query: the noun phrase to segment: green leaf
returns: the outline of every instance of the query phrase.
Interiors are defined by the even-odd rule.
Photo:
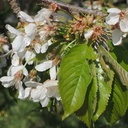
[[[79,109],[82,105],[84,101],[84,100],[88,85],[89,85],[92,79],[91,73],[90,72],[90,68],[87,60],[85,59],[94,59],[95,53],[91,50],[91,46],[90,48],[85,44],[81,44],[71,49],[70,51],[63,59],[60,66],[59,77],[59,89],[62,100],[62,101],[64,108],[64,114],[63,118],[65,118]]]
[[[87,90],[85,99],[84,103],[80,109],[76,112],[76,114],[79,118],[81,120],[86,124],[89,128],[93,126],[92,125],[93,114],[96,108],[96,101],[97,99],[96,94],[98,86],[97,85],[96,70],[95,65],[93,64],[91,64],[91,67],[93,75],[93,80],[90,85],[89,85]]]
[[[98,50],[100,50],[102,55],[104,55],[107,59],[107,61],[111,64],[115,71],[118,75],[123,85],[128,86],[128,73],[115,59],[110,55],[108,51],[106,51],[106,48],[105,50],[102,46],[98,48],[100,49]]]
[[[98,94],[97,98],[98,96],[97,103],[97,108],[94,115],[94,121],[96,121],[106,109],[106,107],[108,103],[109,98],[111,93],[112,88],[112,84],[114,76],[114,75],[113,71],[109,70],[106,72],[104,72],[100,66],[100,64],[98,69],[97,67],[97,78],[98,88],[98,92],[97,96]]]
[[[77,54],[78,56],[79,57],[82,55],[83,57],[84,58],[92,60],[95,60],[97,57],[97,55],[91,46],[89,46],[86,44],[78,44],[80,45],[76,46],[70,50],[69,54],[72,56],[75,55],[77,56]],[[79,51],[79,54],[82,54],[80,55],[79,55],[78,55],[78,51]],[[68,56],[68,55],[67,54],[67,56]]]
[[[113,88],[112,102],[111,100],[112,107],[111,110],[112,108],[112,113],[110,113],[111,115],[110,119],[110,123],[113,123],[118,120],[123,116],[124,116],[125,113],[127,109],[128,105],[128,91],[126,87],[125,86],[121,86],[121,82],[120,84],[119,80],[115,80]]]
[[[125,48],[120,46],[121,47],[114,47],[113,51],[110,52],[110,53],[117,62],[127,71],[128,71],[128,52]]]

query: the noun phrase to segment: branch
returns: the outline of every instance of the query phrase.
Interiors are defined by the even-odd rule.
[[[48,5],[54,3],[56,4],[63,9],[71,13],[74,12],[78,12],[76,13],[80,12],[78,13],[92,14],[96,16],[104,16],[106,15],[102,12],[98,10],[94,10],[86,9],[79,7],[77,7],[75,6],[62,3],[51,0],[42,0],[42,4],[44,4]]]
[[[17,0],[8,0],[9,5],[10,3],[11,9],[12,9],[14,14],[18,15],[19,11],[21,11],[21,10],[16,1]]]

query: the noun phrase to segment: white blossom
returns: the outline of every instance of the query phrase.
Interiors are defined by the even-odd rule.
[[[88,30],[88,31],[84,33],[84,36],[87,41],[92,35],[94,31],[92,30]]]
[[[48,104],[50,99],[48,98],[55,97],[58,99],[56,100],[60,100],[60,97],[58,91],[58,81],[56,80],[49,80],[45,81],[42,85],[42,83],[40,83],[33,81],[29,81],[25,83],[26,87],[25,89],[24,98],[28,98],[33,100],[33,102],[40,102],[42,106],[42,107],[46,107]]]
[[[39,22],[44,21],[40,24],[43,24],[47,22],[49,22],[49,18],[52,13],[52,11],[48,9],[44,8],[43,8],[39,11],[38,11],[37,15],[36,15],[33,17],[29,16],[29,15],[22,11],[21,10],[18,14],[18,16],[22,21],[26,22],[24,21],[31,22]]]
[[[44,41],[48,35],[48,32],[45,30],[41,30],[39,33],[40,37],[40,41]]]
[[[108,9],[108,11],[109,14],[106,18],[106,23],[110,25],[117,25],[115,24],[119,23],[119,26],[122,32],[128,32],[128,11],[127,10],[125,11],[121,11],[120,9],[116,8],[112,8]]]
[[[41,44],[39,43],[35,43],[34,45],[34,49],[37,54],[39,54],[41,50]]]
[[[49,69],[51,70],[49,70],[50,78],[51,80],[55,80],[56,78],[56,66],[54,65],[52,60],[49,60],[45,61],[35,66],[35,69],[40,72],[43,72]]]
[[[25,54],[25,59],[28,65],[34,64],[32,63],[34,62],[33,59],[34,59],[36,55],[33,51],[27,50]]]
[[[112,35],[112,41],[113,45],[117,46],[118,45],[122,44],[123,33],[118,29],[114,29],[116,30],[113,30]]]
[[[46,61],[44,61],[44,62],[37,65],[35,67],[36,70],[41,72],[46,71],[46,70],[51,68],[53,64],[54,63],[50,60]]]
[[[41,46],[41,53],[45,53],[50,45],[52,44],[51,40],[48,40],[46,43]]]
[[[14,76],[18,71],[22,71],[22,74],[26,76],[28,75],[28,71],[27,70],[24,66],[25,65],[20,65],[14,66],[12,64],[8,70],[7,75],[10,76]]]
[[[0,78],[0,82],[1,81],[3,86],[6,88],[13,86],[17,89],[19,93],[18,98],[22,99],[22,98],[24,94],[24,87],[23,89],[21,78],[22,80],[22,74],[27,75],[28,75],[28,73],[26,69],[25,69],[23,65],[19,65],[21,66],[11,66],[8,71],[7,76],[4,76]]]
[[[24,27],[25,32],[22,32],[18,30],[7,24],[6,27],[9,31],[11,33],[15,35],[16,36],[12,43],[12,46],[13,52],[23,52],[25,50],[26,46],[30,45],[31,42],[35,37],[37,30],[36,25],[33,23],[31,23]]]
[[[115,25],[115,26],[115,28],[116,29],[112,30],[112,41],[113,45],[117,46],[118,45],[122,44],[122,41],[123,37],[126,37],[128,30],[128,12],[127,8],[126,11],[121,11],[120,9],[116,8],[112,8],[108,9],[108,11],[109,14],[106,18],[106,23],[110,25]],[[118,26],[116,26],[116,25],[120,25]]]
[[[58,101],[59,99],[60,101],[60,97],[58,89],[58,80],[48,80],[43,83],[44,87],[46,87],[47,91],[46,96],[50,98],[51,97],[56,97]]]
[[[11,62],[13,66],[18,66],[20,63],[20,59],[17,53],[15,53],[12,58]]]

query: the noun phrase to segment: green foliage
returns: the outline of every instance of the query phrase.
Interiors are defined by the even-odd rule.
[[[92,48],[86,44],[79,44],[70,50],[68,54],[66,54],[61,63],[59,73],[59,88],[62,101],[64,108],[64,113],[63,118],[65,118],[73,113],[77,113],[76,114],[79,118],[81,120],[89,127],[93,127],[93,122],[97,121],[101,115],[105,115],[103,116],[112,124],[118,120],[124,115],[127,109],[128,105],[127,101],[128,99],[128,93],[126,87],[122,85],[127,85],[127,72],[124,68],[120,66],[116,60],[109,54],[107,50],[105,50],[102,46],[98,48],[98,53],[94,52]],[[99,62],[97,59],[98,54],[99,54]],[[107,112],[106,116],[104,113],[106,113]]]
[[[86,94],[84,103],[81,107],[76,113],[76,114],[79,118],[81,120],[86,123],[87,126],[90,127],[91,127],[92,120],[94,111],[95,111],[96,104],[97,86],[98,88],[97,84],[96,73],[96,69],[94,64],[91,64],[91,66],[93,73],[93,79],[89,86],[88,87],[87,92]]]
[[[67,54],[63,59],[60,68],[59,81],[59,85],[60,93],[63,103],[65,112],[63,117],[65,118],[66,117],[74,112],[79,109],[82,105],[84,101],[85,96],[87,88],[90,83],[92,79],[89,65],[87,59],[96,57],[94,53],[91,49],[91,46],[90,48],[85,44],[81,44],[77,46],[70,50],[69,54]],[[90,50],[90,56],[88,53]],[[86,79],[85,77],[86,75]]]
[[[120,86],[120,84],[119,80],[115,80],[113,85],[112,100],[110,101],[111,103],[111,108],[110,108],[112,112],[108,115],[110,115],[109,121],[112,123],[113,123],[121,118],[125,113],[128,107],[128,102],[127,104],[128,98],[128,91],[125,86]]]
[[[128,76],[128,72],[119,64],[117,62],[103,47],[100,47],[100,51],[101,50],[103,55],[107,58],[109,63],[111,64],[115,71],[118,75],[123,85],[124,85],[128,86],[128,78],[127,80]]]
[[[109,98],[111,93],[112,87],[113,78],[114,74],[110,69],[108,72],[104,72],[104,73],[106,76],[106,78],[102,76],[103,75],[99,73],[101,72],[97,72],[98,77],[97,78],[98,89],[97,98],[97,106],[94,116],[94,121],[96,121],[106,109],[106,107],[108,103]],[[102,69],[97,69],[100,70]]]

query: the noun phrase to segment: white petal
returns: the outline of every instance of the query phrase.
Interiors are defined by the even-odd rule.
[[[109,14],[106,18],[106,23],[110,25],[116,25],[114,24],[118,23],[119,19],[119,15],[116,13],[113,13]]]
[[[35,22],[42,21],[48,19],[52,13],[53,12],[48,9],[44,8],[42,9],[39,11],[38,10],[38,14],[34,17]]]
[[[40,37],[40,41],[41,41],[45,40],[48,34],[47,35],[47,31],[40,31],[39,33]]]
[[[10,70],[10,75],[13,76],[19,71],[22,69],[20,66],[14,66],[16,67],[12,66]]]
[[[18,98],[20,99],[24,99],[24,89],[22,85],[22,82],[20,80],[17,86],[18,86],[18,91],[19,93]]]
[[[27,47],[28,46],[31,44],[32,40],[33,39],[29,38],[26,34],[24,37],[24,41]]]
[[[25,48],[22,52],[18,52],[17,55],[20,57],[18,58],[24,59],[25,53],[26,53],[26,49]]]
[[[26,88],[25,87],[24,95],[23,99],[24,98],[30,97],[29,96],[32,88],[28,88],[30,87]]]
[[[52,42],[50,38],[47,42],[48,44],[49,47],[52,43]]]
[[[116,8],[111,8],[106,11],[109,13],[118,13],[118,14],[122,11],[120,9]]]
[[[10,87],[10,86],[14,85],[14,77],[12,76],[3,76],[5,77],[1,77],[0,80],[1,81],[3,86],[6,88]]]
[[[26,44],[25,44],[23,36],[17,36],[14,40],[12,44],[13,51],[16,52],[20,52],[24,51],[25,47],[26,49]]]
[[[18,66],[19,64],[19,56],[16,54],[18,53],[14,54],[11,62],[13,66]]]
[[[57,87],[52,87],[52,89],[51,87],[49,91],[48,89],[47,95],[46,93],[47,97],[50,97],[48,98],[53,97],[57,98],[57,100],[60,100],[60,97],[59,92]]]
[[[48,69],[52,67],[52,61],[50,60],[48,61],[46,61],[40,64],[35,66],[35,69],[38,71],[42,71],[42,72],[47,70]]]
[[[92,36],[93,32],[93,30],[88,30],[84,35],[85,39],[87,39],[87,40]]]
[[[113,43],[112,41],[113,45],[117,46],[115,45],[120,45],[122,42],[122,33],[119,29],[115,29],[114,31],[113,29],[112,35],[112,39]]]
[[[35,52],[39,54],[41,49],[41,44],[37,43],[35,43],[34,48]]]
[[[4,83],[12,82],[11,81],[15,78],[12,76],[4,76],[0,78],[0,81]]]
[[[58,86],[58,80],[48,80],[43,83],[44,87],[48,88],[54,86]]]
[[[49,98],[45,97],[44,99],[40,101],[42,107],[46,107],[47,106],[49,102]]]
[[[47,51],[48,47],[48,43],[46,43],[42,45],[41,48],[41,53],[45,53]]]
[[[8,29],[10,33],[17,35],[22,35],[22,33],[18,30],[11,26],[12,25],[7,24],[5,27],[7,28],[5,29]]]
[[[51,39],[49,40],[44,44],[41,46],[41,53],[45,53],[46,52],[48,48],[52,43]]]
[[[55,80],[56,78],[57,73],[56,72],[56,66],[54,66],[50,68],[50,78],[51,80]]]
[[[58,86],[53,86],[47,89],[47,94],[46,92],[47,97],[59,97],[59,95]]]
[[[21,71],[23,68],[23,66],[12,66],[10,70],[10,75],[13,76],[19,71]]]
[[[34,21],[31,16],[30,16],[24,12],[22,11],[21,10],[18,14],[18,17],[23,21],[34,22]]]
[[[44,82],[44,86],[46,87],[47,91],[46,95],[48,96],[46,97],[56,97],[59,101],[60,99],[60,97],[58,87],[58,80],[46,80],[48,81]]]
[[[29,46],[31,42],[35,37],[37,30],[37,28],[35,24],[33,23],[31,23],[25,27],[25,31],[26,35],[25,34],[24,39],[26,46]]]
[[[128,32],[128,19],[122,19],[119,24],[120,26],[121,31],[124,32]]]
[[[33,38],[34,35],[35,37],[37,30],[37,28],[35,24],[33,23],[31,23],[26,26],[25,27],[25,32],[27,35],[28,36]]]
[[[26,61],[29,65],[33,64],[33,60],[31,59],[34,59],[36,55],[33,51],[27,51],[25,55],[25,59]]]
[[[5,83],[2,85],[6,88],[8,88],[14,85],[15,84],[14,81],[9,82],[11,83]]]
[[[11,71],[11,67],[12,69],[13,65],[11,65],[8,70],[7,72],[7,76],[12,76]]]
[[[28,76],[28,72],[26,68],[24,66],[23,69],[23,74],[26,76]]]
[[[46,88],[45,88],[42,86],[38,86],[34,89],[32,89],[31,94],[31,98],[32,98],[34,102],[38,102],[46,97],[46,92],[47,92]]]
[[[29,81],[25,82],[25,85],[28,87],[33,87],[42,86],[42,84],[34,81]]]

